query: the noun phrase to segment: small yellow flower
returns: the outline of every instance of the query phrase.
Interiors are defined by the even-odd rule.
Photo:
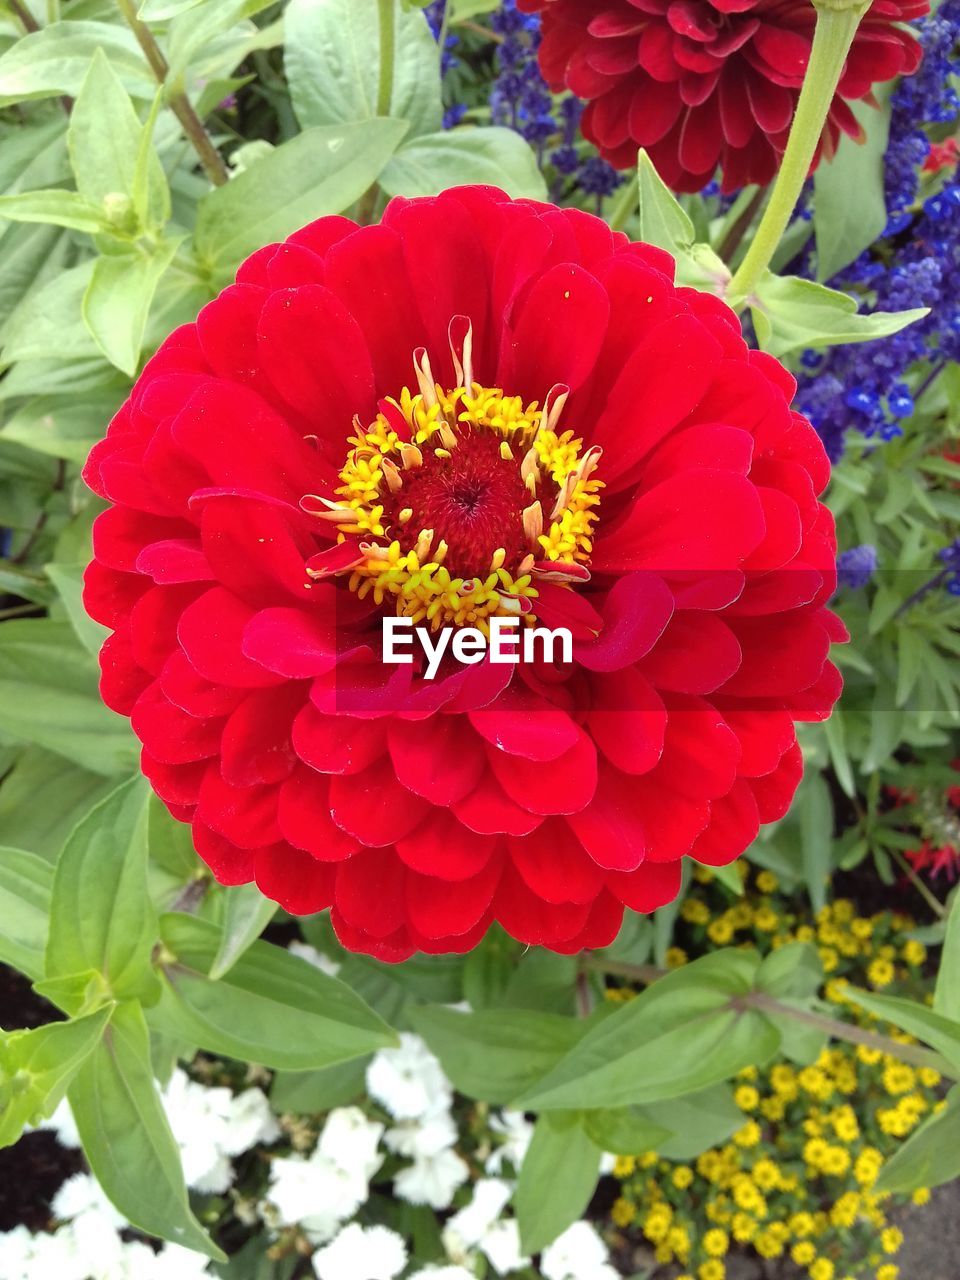
[[[731,1231],[733,1236],[738,1242],[745,1243],[753,1240],[758,1228],[758,1223],[748,1214],[741,1212],[734,1215],[731,1222]]]
[[[727,1232],[718,1228],[713,1228],[705,1233],[702,1242],[702,1247],[707,1254],[715,1258],[720,1258],[726,1255],[729,1249],[729,1238]]]
[[[614,1203],[610,1211],[612,1219],[617,1226],[625,1228],[635,1219],[637,1211],[635,1204],[621,1196]]]
[[[733,1140],[736,1145],[741,1147],[748,1148],[756,1146],[760,1141],[762,1134],[761,1128],[757,1122],[753,1120],[749,1120],[746,1124],[733,1135]]]
[[[867,977],[873,987],[882,988],[890,985],[895,976],[895,968],[889,959],[879,956],[869,964],[867,971]]]
[[[939,1072],[930,1067],[922,1067],[917,1072],[920,1083],[925,1087],[929,1089],[937,1088],[940,1084],[942,1078]]]
[[[846,1228],[852,1227],[859,1217],[861,1200],[859,1195],[855,1192],[850,1191],[842,1195],[836,1202],[830,1212],[830,1221],[834,1226]]]
[[[814,1233],[814,1221],[812,1215],[804,1210],[791,1216],[789,1220],[788,1225],[791,1234],[801,1239],[809,1236]]]
[[[711,1259],[701,1264],[698,1269],[698,1273],[699,1280],[725,1280],[726,1274],[726,1269],[724,1263],[717,1259]]]
[[[762,906],[754,913],[754,924],[757,929],[763,932],[773,933],[778,927],[779,923],[779,917],[769,906]]]
[[[856,1053],[859,1060],[866,1065],[875,1065],[880,1062],[883,1055],[881,1050],[864,1045],[857,1047]]]
[[[931,1192],[929,1187],[922,1187],[915,1190],[912,1194],[911,1199],[914,1204],[920,1206],[926,1205],[931,1200]]]
[[[834,1262],[824,1257],[818,1257],[809,1268],[809,1274],[812,1280],[833,1280],[835,1272]]]
[[[757,1235],[753,1243],[758,1254],[762,1257],[771,1259],[782,1256],[784,1249],[784,1245],[777,1235],[773,1233],[768,1229],[761,1232]]]
[[[762,1157],[755,1162],[752,1171],[752,1175],[755,1182],[762,1191],[768,1192],[777,1188],[780,1182],[780,1173],[774,1161],[767,1157]]]
[[[665,962],[668,969],[676,969],[685,965],[688,961],[688,957],[686,952],[682,948],[674,946],[667,949],[665,956]]]
[[[706,903],[699,899],[689,898],[682,903],[680,910],[681,917],[685,922],[695,925],[704,925],[710,920],[710,913]]]
[[[926,948],[922,943],[915,939],[909,939],[903,944],[902,953],[903,959],[910,965],[916,967],[920,966],[925,962],[927,954]]]
[[[883,1251],[888,1254],[895,1254],[902,1246],[904,1237],[902,1231],[898,1228],[890,1226],[882,1231],[880,1239]]]
[[[816,1249],[814,1245],[811,1241],[800,1241],[793,1246],[790,1252],[792,1260],[797,1264],[801,1266],[806,1266],[813,1262],[816,1256]]]
[[[786,1109],[783,1099],[779,1097],[769,1097],[762,1100],[760,1106],[760,1111],[764,1118],[775,1123],[783,1119]]]
[[[636,1159],[632,1156],[621,1156],[615,1158],[613,1169],[613,1175],[621,1180],[630,1177],[635,1171],[636,1167]]]
[[[775,893],[779,887],[779,882],[776,876],[771,871],[764,869],[757,874],[756,881],[757,888],[763,893],[768,894]]]
[[[720,947],[728,944],[734,936],[734,925],[726,916],[721,916],[711,922],[707,928],[707,934],[711,941]]]
[[[683,1165],[677,1165],[673,1171],[671,1177],[674,1186],[679,1189],[685,1189],[690,1186],[693,1181],[694,1176],[693,1171],[689,1166]]]
[[[891,1059],[884,1068],[882,1079],[884,1087],[888,1093],[894,1096],[909,1093],[916,1085],[916,1074],[912,1068],[907,1065]]]
[[[899,1267],[893,1264],[884,1264],[879,1266],[876,1272],[876,1280],[898,1280],[900,1273]]]
[[[740,1086],[735,1090],[734,1097],[736,1103],[739,1108],[744,1111],[750,1111],[756,1109],[760,1100],[760,1096],[758,1091],[754,1086],[745,1084]]]

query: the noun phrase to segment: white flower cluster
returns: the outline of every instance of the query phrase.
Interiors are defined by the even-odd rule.
[[[260,1215],[271,1230],[297,1227],[314,1247],[312,1263],[318,1280],[396,1280],[409,1266],[408,1244],[401,1234],[383,1225],[364,1225],[356,1219],[369,1200],[371,1182],[389,1153],[403,1163],[392,1179],[396,1198],[437,1211],[451,1210],[456,1193],[470,1178],[469,1166],[456,1149],[459,1140],[452,1087],[439,1062],[419,1036],[403,1032],[398,1047],[377,1052],[366,1072],[367,1093],[393,1121],[383,1124],[354,1105],[334,1109],[328,1114],[312,1151],[273,1157]],[[22,1227],[0,1235],[0,1280],[198,1280],[212,1276],[204,1257],[171,1244],[155,1250],[141,1241],[125,1241],[120,1233],[128,1225],[108,1202],[92,1177],[83,1173],[67,1180],[58,1192],[51,1213],[61,1224],[56,1231],[34,1235]],[[448,1261],[418,1269],[408,1280],[475,1280],[478,1273],[508,1278],[531,1263],[522,1253],[517,1223],[507,1207],[534,1128],[520,1112],[502,1111],[488,1118],[495,1145],[484,1154],[484,1175],[473,1185],[468,1203],[448,1217],[441,1235]],[[282,1134],[266,1096],[256,1087],[235,1095],[229,1088],[204,1087],[178,1068],[161,1094],[191,1190],[223,1195],[235,1180],[232,1158],[256,1146],[273,1144]],[[604,1243],[591,1225],[580,1221],[541,1254],[542,1280],[617,1280]],[[69,1148],[80,1144],[69,1106],[64,1102],[47,1124]],[[335,966],[305,944],[297,953],[330,972]]]
[[[205,1257],[175,1244],[165,1244],[158,1253],[142,1241],[124,1241],[119,1233],[127,1224],[106,1198],[94,1178],[87,1174],[77,1174],[68,1179],[59,1189],[52,1205],[52,1214],[64,1224],[55,1232],[33,1234],[22,1226],[0,1235],[0,1275],[5,1280],[201,1280],[210,1277]]]

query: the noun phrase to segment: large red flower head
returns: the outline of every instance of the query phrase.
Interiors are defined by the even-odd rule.
[[[541,71],[553,90],[566,88],[588,102],[582,121],[583,133],[613,165],[624,169],[635,165],[638,147],[645,147],[664,181],[676,191],[699,191],[721,166],[723,191],[769,182],[779,168],[810,53],[816,14],[811,0],[516,0],[521,11],[542,13]],[[922,53],[916,39],[895,24],[926,14],[929,0],[874,0],[858,30],[825,125],[820,149],[830,155],[843,132],[859,138],[862,131],[848,103],[870,98],[873,85],[916,70]]]
[[[328,908],[343,943],[386,959],[471,948],[495,920],[519,940],[567,952],[611,942],[626,907],[648,912],[675,897],[685,854],[710,865],[729,862],[788,807],[802,769],[793,721],[826,717],[840,688],[826,651],[842,630],[824,604],[835,588],[833,520],[817,499],[829,470],[818,436],[789,406],[795,383],[774,359],[746,348],[735,316],[718,298],[674,285],[669,255],[625,238],[594,217],[468,186],[430,199],[394,200],[375,228],[330,216],[252,255],[229,288],[161,346],[90,458],[86,482],[113,505],[97,519],[85,598],[90,613],[114,631],[102,650],[102,694],[142,739],[144,773],[175,816],[192,825],[197,850],[223,883],[251,882],[296,914]],[[398,613],[438,630],[508,618],[573,633],[572,660],[542,650],[520,665],[458,662],[448,654],[432,681],[420,667],[383,663],[383,619]]]

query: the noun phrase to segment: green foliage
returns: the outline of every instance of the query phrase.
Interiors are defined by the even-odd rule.
[[[49,864],[37,855],[20,849],[0,848],[0,961],[11,965],[33,979],[42,977],[53,883],[53,873]]]
[[[882,108],[857,102],[850,105],[863,133],[861,140],[842,134],[833,156],[819,165],[814,175],[814,228],[816,237],[817,277],[820,281],[829,279],[852,261],[881,235],[887,223],[885,202],[883,157],[887,144],[890,116],[890,94],[893,86],[892,82],[877,87],[875,94]]]
[[[524,1159],[514,1197],[523,1253],[534,1254],[550,1243],[583,1214],[596,1183],[602,1148],[591,1141],[577,1113],[545,1113],[538,1118],[530,1146]]]

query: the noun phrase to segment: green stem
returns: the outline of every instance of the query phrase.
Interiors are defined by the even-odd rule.
[[[639,199],[638,180],[635,170],[628,176],[614,202],[608,221],[611,228],[616,231],[623,229],[631,215],[639,209]]]
[[[380,59],[377,107],[377,116],[389,116],[390,112],[393,88],[396,47],[396,0],[378,0],[380,39]]]
[[[167,93],[167,101],[197,154],[205,173],[214,186],[223,186],[229,181],[229,175],[223,160],[206,131],[202,122],[182,89],[170,89]],[[137,16],[137,8],[132,0],[117,0],[120,10],[141,48],[159,85],[166,86],[169,66],[151,31]]]
[[[778,1016],[786,1017],[819,1030],[832,1038],[878,1050],[885,1054],[917,1067],[929,1067],[950,1078],[957,1077],[957,1070],[939,1055],[920,1046],[905,1044],[884,1035],[832,1017],[809,1010],[800,1009],[759,991],[752,991],[731,1001],[731,1007],[740,1010],[752,1009]],[[588,971],[602,972],[649,984],[666,975],[667,971],[651,965],[634,965],[586,955],[581,960],[581,968]]]
[[[770,198],[754,239],[727,289],[727,301],[734,306],[748,298],[769,265],[788,225],[807,178],[846,59],[862,17],[868,6],[861,1],[842,8],[842,0],[834,0],[838,7],[825,7],[825,0],[820,0],[810,58],[782,162]]]

